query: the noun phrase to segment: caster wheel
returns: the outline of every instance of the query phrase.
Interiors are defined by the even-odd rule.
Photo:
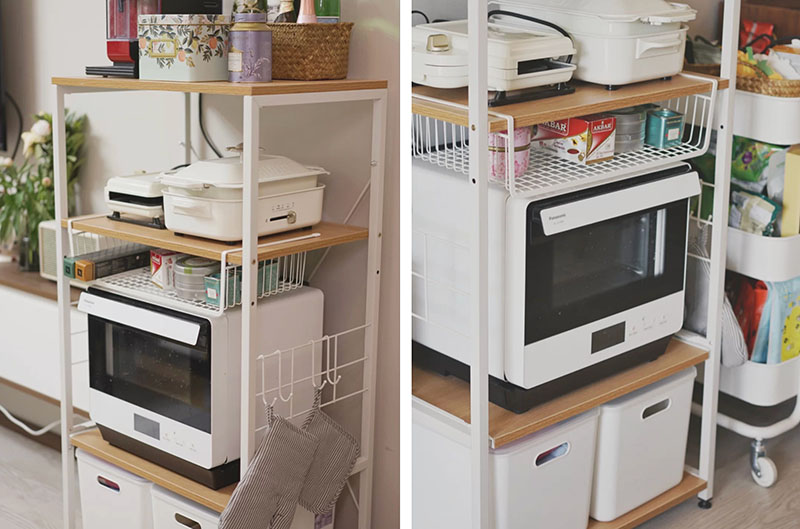
[[[777,481],[778,473],[775,463],[769,457],[759,457],[757,460],[757,464],[760,471],[758,474],[755,470],[751,470],[751,475],[754,481],[760,486],[766,488],[771,487]]]
[[[711,499],[706,500],[702,499],[698,499],[698,508],[706,510],[711,509],[712,505],[712,503]]]

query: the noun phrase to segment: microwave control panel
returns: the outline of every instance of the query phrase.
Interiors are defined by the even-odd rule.
[[[648,332],[655,328],[663,326],[667,324],[669,319],[666,314],[651,316],[643,316],[630,322],[624,321],[592,333],[591,338],[591,353],[594,354],[625,342],[626,338],[635,336],[642,332]]]
[[[185,439],[175,431],[170,431],[166,430],[162,431],[161,424],[156,421],[146,418],[134,413],[134,430],[155,439],[178,447],[183,449],[187,449],[195,453],[197,450],[194,442]]]

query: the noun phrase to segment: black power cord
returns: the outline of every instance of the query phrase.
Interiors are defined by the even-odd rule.
[[[412,10],[411,13],[412,15],[415,14],[422,16],[425,20],[425,23],[430,23],[430,20],[428,16],[423,12],[419,10]]]
[[[205,129],[203,117],[203,95],[201,92],[198,97],[198,121],[201,132],[206,142],[218,158],[223,158],[222,154],[210,138]]]
[[[568,32],[559,26],[551,22],[545,20],[522,14],[504,10],[496,9],[488,12],[488,17],[490,20],[492,16],[508,16],[518,18],[554,29],[572,41],[572,39]],[[569,55],[565,62],[570,63],[574,55]]]
[[[21,141],[21,137],[23,126],[23,118],[21,110],[16,100],[12,97],[7,90],[5,93],[6,98],[10,101],[13,107],[15,108],[18,119],[19,125],[19,131],[14,149],[11,158],[15,159],[19,149]]]

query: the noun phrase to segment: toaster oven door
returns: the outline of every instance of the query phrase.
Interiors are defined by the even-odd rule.
[[[211,432],[211,323],[206,319],[104,293],[100,295],[84,294],[80,302],[88,316],[90,387],[102,393],[207,433]],[[159,439],[157,424],[140,418],[132,426],[136,432]]]

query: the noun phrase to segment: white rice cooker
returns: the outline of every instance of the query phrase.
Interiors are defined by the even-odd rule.
[[[163,173],[160,179],[163,186],[165,222],[168,229],[182,234],[198,236],[221,241],[238,241],[242,239],[243,166],[241,156],[196,162],[180,170]],[[259,219],[258,235],[262,236],[311,226],[321,221],[324,185],[318,183],[318,176],[330,174],[322,168],[305,166],[284,156],[261,155],[257,168],[258,184],[257,214]]]
[[[577,51],[574,61],[578,65],[573,77],[577,79],[610,87],[672,76],[682,71],[687,30],[685,23],[695,19],[697,12],[686,4],[668,2],[664,0],[497,0],[497,8],[537,17],[556,24],[569,32]],[[521,21],[508,17],[497,17],[507,23],[519,25]]]

